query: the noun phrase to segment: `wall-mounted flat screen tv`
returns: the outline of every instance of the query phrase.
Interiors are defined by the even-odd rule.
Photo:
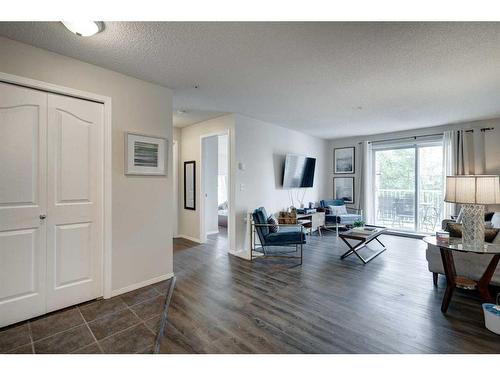
[[[283,188],[304,188],[313,187],[316,160],[317,159],[298,155],[288,154],[286,156],[283,177]]]

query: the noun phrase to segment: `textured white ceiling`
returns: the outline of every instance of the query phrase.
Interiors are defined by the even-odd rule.
[[[198,23],[176,23],[106,22],[106,31],[90,38],[78,38],[56,22],[24,23],[0,22],[1,35],[136,77],[170,87],[174,90],[174,108],[188,110],[184,115],[176,114],[176,125],[185,125],[228,112],[235,112],[325,138],[332,138],[409,129],[500,116],[500,23]]]

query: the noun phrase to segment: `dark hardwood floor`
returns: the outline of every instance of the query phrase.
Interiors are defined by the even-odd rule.
[[[342,261],[340,256],[347,248],[331,231],[322,237],[311,236],[304,250],[304,265],[291,268],[295,261],[269,258],[249,262],[227,254],[227,239],[224,233],[210,237],[208,244],[200,245],[181,239],[174,240],[174,270],[178,279],[169,311],[169,321],[161,347],[161,353],[500,353],[500,337],[485,329],[480,300],[462,291],[455,294],[447,314],[441,314],[440,306],[445,286],[444,277],[440,277],[438,288],[433,287],[432,275],[427,269],[424,243],[419,240],[389,236],[380,237],[389,249],[365,266],[354,255]]]

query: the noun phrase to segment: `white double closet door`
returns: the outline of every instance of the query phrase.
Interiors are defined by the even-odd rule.
[[[103,104],[49,93],[0,82],[0,327],[85,301],[102,296],[103,252],[102,230],[103,206]]]

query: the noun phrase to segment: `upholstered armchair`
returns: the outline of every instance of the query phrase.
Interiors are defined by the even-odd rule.
[[[296,256],[290,256],[290,258],[296,258],[300,259],[300,265],[302,264],[303,256],[303,245],[306,244],[306,232],[304,228],[301,224],[278,224],[279,228],[277,232],[271,232],[270,228],[275,226],[275,224],[268,224],[268,216],[264,207],[255,209],[252,215],[251,247],[251,261],[255,252],[259,252],[265,256],[281,256],[300,251],[300,257]],[[269,249],[273,247],[295,247],[295,250],[274,252]],[[260,244],[256,243],[258,238]]]
[[[320,200],[320,208],[325,211],[325,228],[330,229],[335,228],[337,236],[339,232],[339,227],[350,225],[354,225],[354,222],[362,220],[362,215],[360,214],[360,210],[346,207],[344,200],[334,199],[332,200]],[[331,212],[330,206],[337,207],[342,208],[340,207],[345,207],[344,213],[339,213]]]

